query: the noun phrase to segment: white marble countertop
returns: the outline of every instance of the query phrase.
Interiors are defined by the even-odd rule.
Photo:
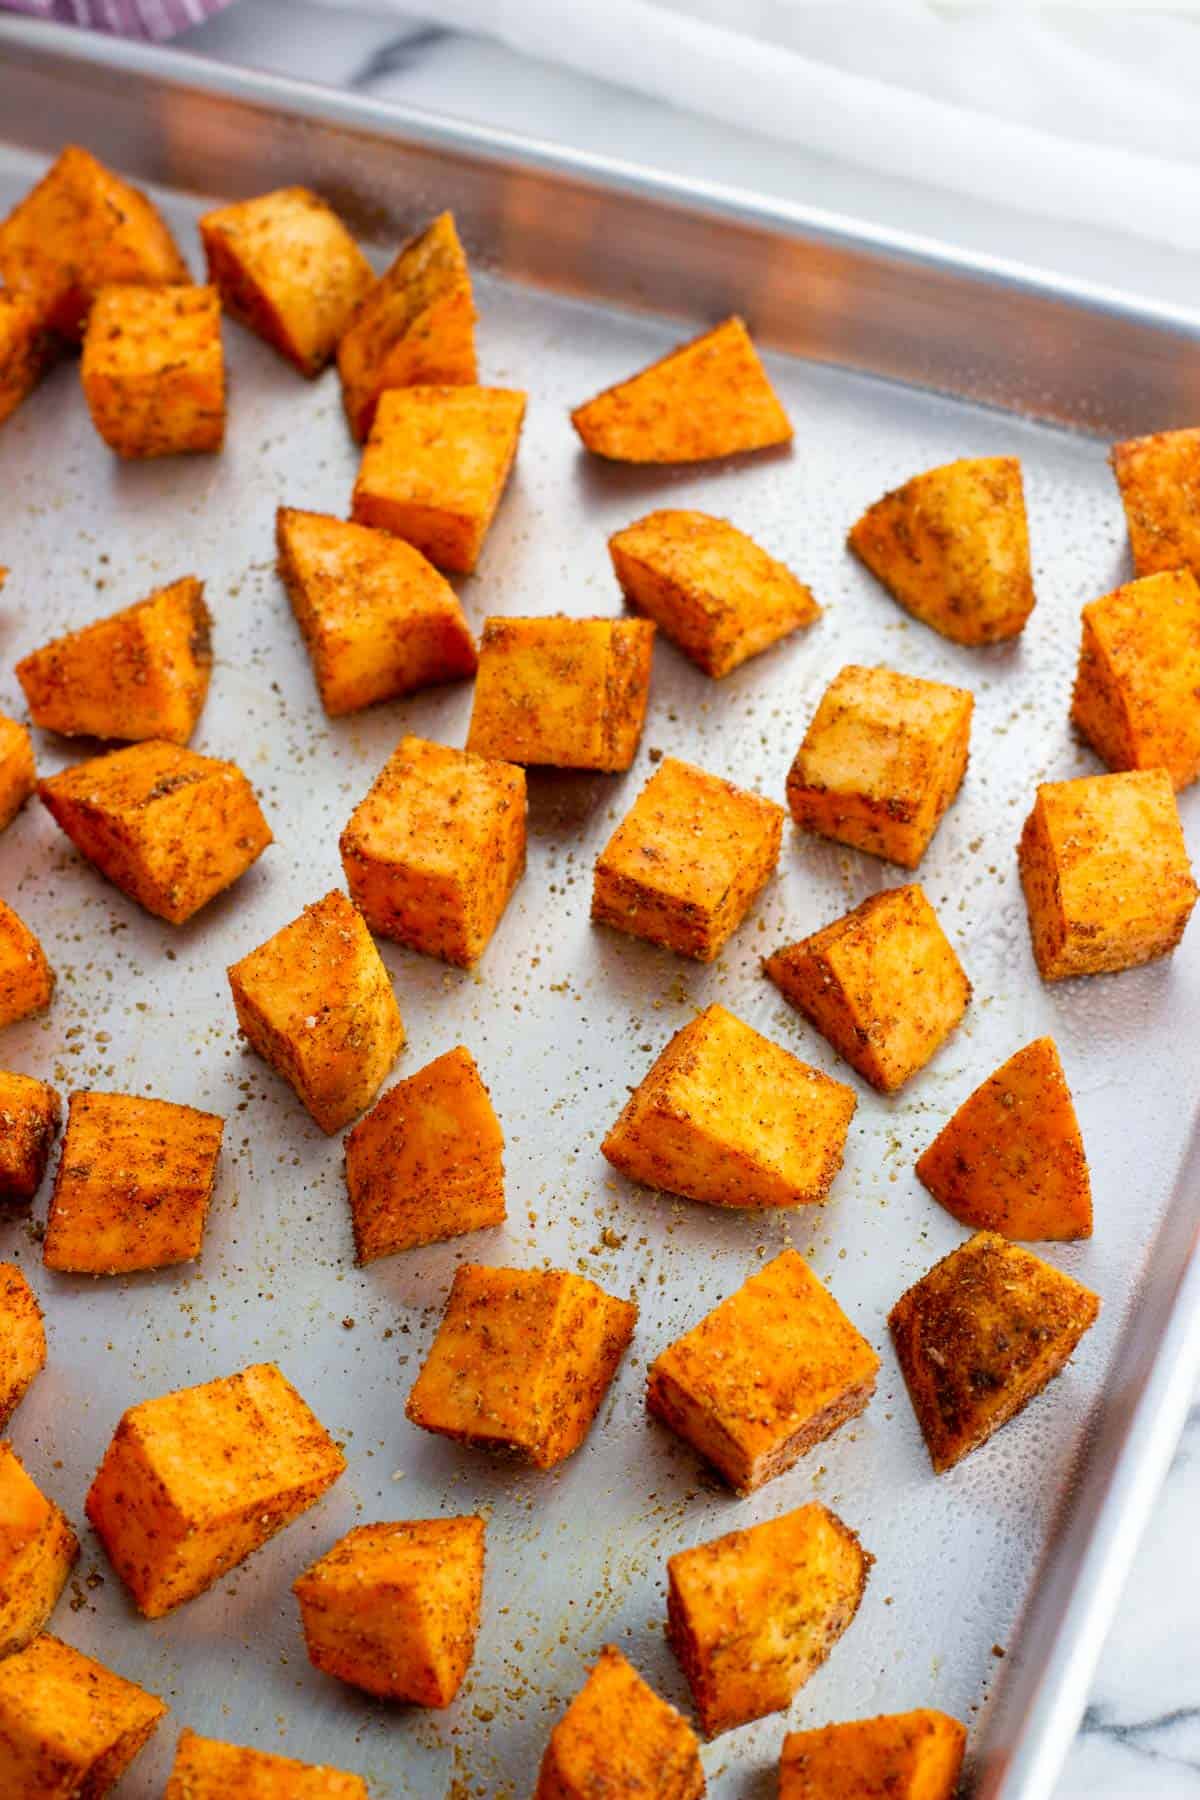
[[[1135,240],[980,204],[899,180],[889,180],[693,116],[667,110],[636,95],[511,53],[501,47],[377,9],[332,12],[302,0],[244,0],[180,41],[183,49],[425,106],[691,175],[704,176],[920,232],[946,241],[1174,302],[1196,305],[1195,259]],[[1196,1518],[1200,1512],[1200,1406],[1197,1402],[1132,1575],[1114,1628],[1103,1650],[1085,1719],[1059,1787],[1060,1800],[1192,1800],[1200,1794],[1200,1590],[1195,1575]]]

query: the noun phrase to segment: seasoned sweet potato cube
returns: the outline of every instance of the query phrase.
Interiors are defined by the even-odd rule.
[[[778,805],[675,758],[664,757],[600,855],[595,866],[591,919],[702,961],[712,961],[737,928],[770,877],[778,861],[784,812]]]
[[[322,1131],[333,1134],[366,1108],[393,1064],[405,1040],[405,1031],[388,972],[358,909],[340,890],[333,890],[227,970],[240,1027],[252,1047],[292,1087]]]
[[[369,264],[338,216],[313,191],[291,186],[207,213],[198,222],[211,283],[217,288],[225,311],[276,349],[306,377],[316,376],[328,363],[357,303],[375,279]]]
[[[24,657],[15,668],[35,724],[49,731],[133,742],[154,739],[184,745],[193,733],[208,692],[212,666],[211,621],[201,581],[189,575],[159,589],[145,599],[56,640]]]
[[[86,1499],[86,1513],[142,1615],[151,1619],[198,1595],[315,1503],[343,1472],[346,1458],[274,1363],[260,1363],[234,1374],[134,1405],[122,1416]]]
[[[1149,435],[1114,445],[1110,457],[1124,506],[1135,572],[1139,577],[1185,568],[1200,580],[1200,427]]]
[[[460,1045],[394,1086],[348,1134],[345,1145],[346,1175],[358,1262],[362,1264],[396,1252],[502,1223],[506,1216],[503,1158],[504,1138],[486,1089],[471,1053]]]
[[[101,288],[88,316],[80,368],[84,394],[96,431],[109,447],[126,459],[144,459],[173,454],[220,451],[225,427],[225,383],[219,300],[215,288],[198,286],[150,288],[126,285]]]
[[[856,1102],[853,1090],[800,1061],[714,1003],[676,1033],[632,1095],[600,1147],[607,1160],[622,1173],[649,1186],[715,1205],[749,1208],[792,1206],[824,1200],[842,1161],[849,1124]]]
[[[587,1279],[565,1271],[526,1271],[465,1264],[458,1267],[439,1329],[407,1403],[407,1417],[418,1426],[480,1448],[512,1452],[544,1470],[571,1456],[585,1438],[633,1334],[637,1305],[612,1297]]]
[[[179,925],[244,874],[273,839],[248,779],[235,764],[203,756],[183,747],[156,740],[130,746],[74,766],[38,783],[38,796],[83,856],[113,883],[152,914]]]
[[[522,768],[409,736],[403,738],[341,834],[340,851],[350,891],[374,932],[459,966],[470,966],[485,950],[526,864],[526,780]]]
[[[874,1390],[880,1360],[800,1254],[788,1248],[654,1359],[648,1374],[647,1407],[708,1460],[738,1493],[747,1494],[790,1468],[809,1449],[864,1410]]]
[[[1020,462],[1014,457],[964,458],[916,476],[872,505],[849,532],[848,545],[901,606],[945,637],[964,645],[988,644],[1019,635],[1035,603]]]
[[[0,1662],[0,1791],[14,1800],[102,1800],[148,1741],[167,1709],[162,1700],[50,1635],[42,1634],[24,1649]]]
[[[791,442],[792,426],[768,378],[742,320],[734,316],[573,410],[570,419],[586,449],[610,460],[635,463],[683,463],[707,460]]]
[[[1054,1039],[1042,1037],[1015,1053],[964,1101],[916,1163],[916,1174],[936,1200],[965,1225],[1020,1240],[1072,1240],[1091,1236],[1092,1200],[1088,1165],[1078,1121]]]
[[[52,340],[44,325],[42,311],[33,299],[0,289],[0,424],[13,414],[41,379],[53,356]]]
[[[354,437],[361,442],[368,436],[381,394],[388,389],[413,385],[428,386],[474,385],[478,379],[474,337],[475,311],[468,268],[452,215],[446,211],[403,247],[390,268],[364,293],[338,345],[337,357],[347,418]]]
[[[40,1305],[22,1272],[15,1264],[0,1261],[0,1429],[4,1428],[46,1360],[46,1341]]]
[[[7,1442],[0,1442],[0,1660],[22,1649],[40,1633],[54,1609],[80,1549],[75,1533],[58,1507],[40,1492]]]
[[[685,1718],[652,1690],[615,1647],[606,1645],[584,1685],[554,1729],[543,1758],[534,1800],[591,1800],[602,1795],[659,1800],[700,1800],[707,1792],[697,1739]]]
[[[901,1368],[935,1473],[944,1473],[1021,1411],[1064,1366],[1099,1312],[1098,1296],[1052,1266],[995,1233],[978,1233],[928,1271],[892,1308],[889,1323]]]
[[[873,895],[849,913],[799,943],[781,949],[765,960],[764,971],[788,1000],[810,1020],[840,1055],[880,1092],[894,1092],[923,1067],[958,1024],[971,996],[971,984],[920,885],[912,884]]]
[[[1170,777],[1164,768],[1041,784],[1022,833],[1018,855],[1035,959],[1042,978],[1049,981],[1126,969],[1169,953],[1181,939],[1198,896]]]
[[[438,683],[473,675],[478,664],[474,642],[455,592],[419,551],[389,534],[321,514],[280,507],[277,516],[278,567],[306,644],[325,713],[333,718]]]
[[[961,783],[967,765],[973,696],[966,690],[876,667],[846,666],[824,693],[787,777],[787,800],[797,826],[915,869]]]
[[[1071,710],[1072,722],[1111,770],[1166,768],[1177,790],[1190,785],[1200,772],[1200,586],[1191,570],[1183,569],[1148,576],[1127,584],[1082,608],[1082,640]]]
[[[441,1708],[453,1701],[469,1668],[480,1620],[484,1563],[485,1521],[479,1514],[459,1517],[364,1525],[353,1530],[292,1583],[300,1608],[308,1655],[314,1667],[379,1697]]]
[[[13,820],[36,789],[36,771],[31,737],[27,729],[13,719],[0,714],[0,831]]]
[[[636,752],[646,714],[655,628],[649,620],[572,619],[558,615],[535,618],[490,617],[485,619],[467,748],[475,753],[523,764],[616,771],[628,769]]]
[[[661,510],[648,515],[609,538],[613,567],[628,602],[651,619],[707,674],[717,679],[799,628],[811,624],[822,612],[807,586],[745,534],[725,520],[695,511]]]
[[[34,1197],[42,1181],[53,1141],[60,1122],[60,1102],[56,1089],[41,1080],[11,1071],[0,1071],[0,1201],[29,1201]]]
[[[187,1729],[181,1733],[163,1800],[261,1800],[369,1800],[367,1785],[360,1777],[322,1765],[310,1765],[288,1758],[203,1737]]]
[[[784,1740],[779,1773],[779,1800],[867,1800],[871,1795],[893,1800],[955,1800],[966,1742],[965,1726],[938,1710],[921,1709],[906,1713],[845,1722],[789,1734]]]
[[[858,1610],[872,1561],[852,1531],[828,1508],[815,1502],[748,1529],[735,1531],[668,1559],[668,1629],[670,1641],[684,1671],[703,1730],[709,1737],[785,1707],[830,1653]]]
[[[39,941],[13,910],[0,900],[0,1026],[46,1011],[54,991],[55,977]]]

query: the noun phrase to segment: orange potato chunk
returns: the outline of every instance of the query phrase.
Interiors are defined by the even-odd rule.
[[[132,742],[154,739],[182,745],[191,737],[207,696],[212,668],[211,619],[201,581],[189,575],[155,591],[145,599],[56,640],[22,658],[15,669],[35,724],[48,731]]]
[[[921,886],[912,884],[874,894],[849,913],[800,942],[780,949],[764,961],[764,971],[785,997],[809,1019],[839,1054],[879,1091],[894,1092],[924,1067],[961,1020],[973,989]]]
[[[455,1698],[470,1665],[480,1621],[484,1564],[485,1520],[480,1515],[365,1525],[354,1529],[292,1583],[299,1603],[308,1656],[314,1667],[379,1697],[442,1709]]]
[[[502,1131],[471,1053],[460,1045],[394,1086],[350,1132],[345,1142],[346,1176],[358,1263],[363,1264],[396,1252],[503,1223],[506,1216]]]
[[[784,812],[778,805],[685,762],[665,756],[596,860],[591,919],[705,962],[713,960],[745,917],[775,869],[780,850]]]
[[[144,1747],[168,1708],[159,1698],[50,1635],[42,1634],[24,1649],[0,1662],[0,1791],[14,1800],[102,1800]]]
[[[0,1201],[27,1202],[33,1198],[41,1184],[60,1120],[60,1101],[56,1090],[46,1082],[16,1072],[0,1071]]]
[[[225,311],[277,350],[306,377],[314,377],[328,364],[357,304],[374,280],[370,265],[337,215],[314,193],[300,186],[282,189],[206,213],[198,222],[211,283],[217,288]]]
[[[364,293],[338,345],[337,357],[346,414],[353,435],[361,443],[369,434],[381,394],[388,389],[409,386],[473,385],[478,381],[474,331],[476,317],[467,262],[450,212],[443,212],[419,235],[405,244],[389,269]]]
[[[46,1341],[41,1308],[23,1273],[15,1264],[0,1261],[0,1429],[4,1428],[46,1360]]]
[[[471,966],[487,947],[526,864],[526,785],[522,768],[406,735],[341,833],[340,851],[350,891],[374,932],[458,966]]]
[[[1121,970],[1168,954],[1180,941],[1198,896],[1170,777],[1164,768],[1041,784],[1022,833],[1018,855],[1035,961],[1045,982]]]
[[[380,397],[353,492],[352,517],[363,525],[380,527],[411,543],[438,567],[453,572],[473,572],[515,459],[527,398],[520,391],[474,386],[425,385],[389,389]]]
[[[197,1596],[315,1503],[346,1468],[344,1455],[274,1363],[260,1363],[233,1374],[131,1406],[122,1417],[87,1496],[86,1513],[141,1614],[152,1619]]]
[[[632,1336],[638,1312],[636,1305],[609,1295],[587,1279],[565,1271],[498,1269],[465,1263],[457,1269],[439,1329],[406,1405],[407,1418],[422,1428],[479,1448],[512,1452],[541,1470],[551,1468],[575,1452],[588,1432]]]
[[[784,1740],[779,1773],[779,1800],[869,1800],[876,1795],[887,1800],[953,1800],[958,1790],[967,1732],[959,1721],[929,1708],[906,1713],[845,1722],[789,1734]]]
[[[697,462],[789,443],[793,435],[791,424],[768,378],[742,320],[734,316],[573,410],[570,419],[586,449],[609,460],[645,464]]]
[[[31,299],[0,289],[0,424],[11,416],[37,385],[53,358],[52,338],[45,328],[42,309]]]
[[[983,645],[1018,636],[1035,604],[1020,461],[1014,457],[964,458],[916,476],[872,505],[849,532],[848,545],[901,606],[943,636],[963,645]]]
[[[1021,1411],[1062,1369],[1099,1313],[1098,1296],[1050,1265],[993,1232],[979,1232],[928,1271],[892,1308],[889,1323],[900,1365],[935,1474],[947,1471]]]
[[[309,654],[322,704],[329,717],[341,716],[422,688],[471,676],[478,665],[474,641],[455,592],[418,550],[386,533],[321,514],[280,507],[277,514],[278,567]]]
[[[78,1555],[79,1545],[74,1532],[60,1509],[40,1492],[7,1442],[0,1442],[0,1660],[23,1649],[41,1632],[52,1613]]]
[[[552,1732],[541,1766],[534,1800],[595,1800],[605,1795],[653,1800],[701,1800],[707,1791],[697,1740],[686,1718],[653,1691],[615,1647],[606,1645],[585,1683]]]
[[[1176,790],[1190,785],[1200,773],[1200,588],[1189,569],[1154,574],[1127,584],[1082,608],[1082,640],[1071,710],[1072,723],[1112,771],[1166,767]]]
[[[607,1160],[623,1174],[646,1185],[709,1204],[745,1208],[786,1207],[823,1201],[842,1162],[847,1132],[857,1102],[853,1090],[803,1063],[714,1003],[676,1033],[633,1093],[600,1147]]]
[[[37,938],[5,902],[0,901],[0,1027],[46,1011],[50,1004],[55,984],[55,975]]]
[[[1135,572],[1139,577],[1186,568],[1200,580],[1200,427],[1153,434],[1114,445],[1110,457],[1124,507]]]
[[[628,769],[636,753],[647,709],[655,627],[648,621],[570,618],[555,615],[535,618],[490,617],[485,619],[467,748],[475,753],[516,763],[614,772]]]
[[[163,1800],[264,1800],[369,1800],[367,1785],[360,1777],[322,1765],[314,1765],[204,1737],[186,1729],[181,1733]]]
[[[876,667],[843,667],[824,694],[787,777],[787,799],[797,826],[910,868],[916,868],[961,783],[967,765],[973,696],[966,690]]]
[[[36,771],[31,738],[28,729],[12,719],[0,714],[0,830],[6,829],[36,789]]]
[[[333,890],[227,970],[240,1028],[253,1049],[290,1084],[321,1130],[331,1135],[367,1108],[405,1042],[405,1030],[388,973],[358,908],[339,890]]]
[[[693,1446],[739,1494],[746,1495],[790,1468],[803,1454],[865,1409],[875,1388],[880,1359],[801,1256],[791,1248],[781,1253],[656,1358],[648,1373],[647,1402],[650,1411]]]
[[[197,286],[153,288],[126,285],[101,288],[91,309],[86,326],[80,370],[84,394],[96,431],[109,447],[126,459],[143,459],[175,454],[220,451],[225,430],[225,383],[219,299],[215,288]]]
[[[690,1688],[702,1728],[708,1738],[785,1707],[827,1657],[853,1619],[862,1597],[873,1558],[863,1549],[855,1533],[824,1505],[814,1502],[748,1529],[737,1530],[668,1559],[668,1634]]]

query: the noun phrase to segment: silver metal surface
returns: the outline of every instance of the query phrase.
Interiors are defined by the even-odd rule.
[[[278,842],[236,887],[178,932],[148,918],[85,867],[35,805],[0,839],[0,891],[40,933],[61,980],[49,1018],[6,1031],[3,1061],[59,1082],[151,1093],[223,1112],[227,1149],[203,1257],[192,1268],[97,1284],[47,1275],[27,1224],[0,1223],[0,1254],[20,1260],[47,1307],[51,1360],[12,1424],[18,1452],[81,1528],[85,1489],[122,1409],[132,1401],[274,1356],[348,1449],[349,1472],[322,1504],[207,1595],[153,1625],[137,1619],[92,1535],[55,1629],[169,1699],[174,1714],[119,1790],[144,1800],[160,1792],[179,1725],[363,1772],[377,1798],[528,1794],[547,1733],[602,1643],[613,1641],[676,1703],[687,1696],[662,1634],[665,1559],[674,1549],[822,1496],[878,1558],[859,1619],[792,1708],[705,1749],[715,1800],[768,1796],[784,1727],[929,1703],[970,1723],[972,1791],[991,1800],[1043,1800],[1075,1723],[1095,1651],[1174,1438],[1200,1354],[1191,1138],[1200,994],[1200,927],[1169,963],[1049,989],[1035,978],[1015,868],[1015,842],[1037,781],[1095,769],[1065,722],[1082,604],[1127,574],[1123,521],[1101,441],[832,365],[840,363],[1105,430],[1149,429],[1200,415],[1197,325],[1110,300],[717,192],[696,192],[317,90],[0,25],[0,205],[9,205],[65,137],[83,141],[161,194],[195,268],[198,199],[302,179],[324,189],[380,246],[442,203],[458,207],[477,263],[484,379],[530,389],[530,413],[516,471],[475,578],[460,584],[468,614],[617,610],[605,536],[657,503],[725,513],[790,563],[828,608],[818,626],[714,686],[661,642],[644,745],[628,777],[534,775],[529,870],[478,972],[466,975],[384,945],[410,1035],[398,1074],[463,1041],[477,1056],[508,1136],[508,1227],[355,1269],[338,1150],[237,1038],[223,967],[341,879],[336,834],[403,730],[462,743],[471,692],[443,689],[334,724],[324,719],[272,559],[276,504],[345,511],[356,466],[332,376],[310,387],[247,333],[228,325],[232,424],[222,457],[122,467],[93,434],[69,363],[0,432],[0,710],[23,711],[11,664],[40,642],[191,570],[207,580],[218,666],[195,746],[239,760],[257,786]],[[826,1207],[790,1217],[728,1216],[632,1188],[606,1168],[597,1146],[625,1096],[669,1034],[711,998],[843,1079],[855,1080],[758,974],[758,957],[899,878],[897,870],[788,831],[778,877],[717,964],[707,970],[588,924],[591,860],[663,749],[781,797],[786,769],[822,688],[851,659],[967,684],[978,697],[971,770],[919,873],[976,986],[959,1034],[896,1100],[861,1090],[845,1166]],[[1071,1367],[1021,1418],[947,1477],[932,1477],[884,1328],[897,1294],[964,1235],[915,1182],[912,1161],[960,1099],[1014,1049],[1044,1030],[1059,1039],[1093,1165],[1097,1236],[1047,1254],[1102,1293],[1105,1309]],[[642,1410],[644,1368],[656,1351],[788,1241],[802,1249],[885,1359],[868,1413],[752,1499],[737,1502]],[[458,1259],[579,1268],[643,1308],[635,1344],[583,1451],[550,1476],[499,1465],[410,1428],[402,1409]],[[484,1623],[465,1691],[444,1715],[389,1710],[312,1672],[288,1583],[354,1522],[478,1508],[490,1512]],[[1022,641],[990,652],[960,650],[907,620],[843,551],[844,531],[866,503],[907,474],[959,454],[1003,452],[1024,460],[1039,603]],[[605,468],[578,451],[566,408],[670,346],[680,325],[739,304],[774,345],[769,367],[798,429],[792,453],[679,473]],[[1186,830],[1200,848],[1200,794],[1181,797]],[[78,752],[42,737],[43,771]]]

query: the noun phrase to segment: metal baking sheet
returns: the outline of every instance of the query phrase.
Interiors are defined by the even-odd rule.
[[[529,869],[482,964],[468,975],[384,944],[409,1035],[399,1075],[462,1041],[476,1054],[507,1133],[507,1228],[355,1269],[338,1147],[238,1039],[223,968],[340,880],[337,832],[403,731],[463,742],[470,686],[441,689],[333,724],[324,718],[272,559],[277,504],[344,512],[357,465],[332,375],[308,387],[260,342],[230,324],[231,428],[223,456],[121,466],[93,434],[69,363],[0,431],[0,709],[23,713],[11,665],[28,649],[190,570],[204,577],[215,622],[216,674],[195,747],[238,759],[256,785],[278,841],[244,879],[180,931],[148,918],[85,866],[35,804],[0,839],[0,891],[39,932],[60,978],[49,1017],[5,1032],[4,1063],[57,1082],[155,1094],[225,1114],[226,1150],[203,1257],[193,1266],[124,1280],[81,1282],[42,1270],[35,1213],[0,1224],[0,1254],[21,1262],[46,1306],[51,1358],[11,1427],[19,1454],[82,1530],[83,1557],[54,1629],[168,1699],[173,1714],[119,1788],[141,1800],[160,1793],[179,1726],[362,1772],[376,1798],[527,1795],[549,1730],[602,1644],[613,1641],[676,1704],[687,1694],[663,1635],[665,1559],[674,1550],[821,1496],[856,1529],[877,1560],[859,1618],[790,1710],[716,1740],[703,1754],[715,1800],[766,1800],[785,1728],[921,1704],[945,1708],[971,1725],[970,1792],[997,1800],[1049,1795],[1115,1594],[1179,1422],[1198,1357],[1192,1139],[1200,989],[1200,927],[1167,963],[1048,989],[1034,975],[1014,844],[1037,782],[1096,770],[1065,722],[1082,603],[1128,575],[1123,520],[1099,433],[1193,421],[1200,408],[1197,323],[712,190],[704,193],[293,84],[0,25],[0,206],[8,206],[70,135],[158,191],[196,269],[194,218],[206,199],[310,180],[367,232],[379,257],[437,204],[457,205],[477,267],[483,378],[530,389],[530,413],[515,473],[476,577],[460,583],[467,614],[617,611],[606,535],[656,504],[689,505],[728,515],[796,569],[827,607],[819,625],[714,685],[661,641],[643,747],[628,776],[532,774]],[[978,699],[970,771],[919,872],[976,985],[965,1024],[924,1073],[890,1101],[861,1085],[759,975],[759,957],[900,878],[875,860],[787,831],[778,876],[717,963],[706,969],[588,924],[591,861],[663,750],[782,798],[787,765],[825,683],[851,659],[968,685]],[[948,1476],[932,1477],[884,1327],[891,1302],[964,1233],[917,1184],[911,1164],[955,1104],[1015,1048],[1044,1031],[1060,1042],[1094,1170],[1096,1237],[1047,1254],[1103,1295],[1103,1314],[1068,1371],[1025,1415]],[[274,1357],[348,1450],[349,1472],[321,1504],[205,1596],[155,1624],[137,1618],[81,1515],[87,1484],[127,1404]],[[790,1215],[727,1215],[626,1185],[599,1157],[601,1135],[669,1034],[711,999],[860,1090],[845,1166],[826,1206]],[[644,1370],[654,1353],[787,1243],[798,1246],[884,1357],[878,1393],[866,1414],[752,1499],[735,1501],[642,1409]],[[402,1408],[461,1258],[577,1269],[642,1306],[636,1342],[582,1451],[548,1476],[504,1465],[417,1432]],[[309,1669],[289,1582],[353,1523],[476,1509],[490,1517],[484,1622],[464,1692],[440,1715],[379,1706]],[[960,650],[908,620],[845,554],[843,533],[865,504],[909,473],[958,455],[1007,452],[1023,458],[1039,605],[1021,641],[989,651]],[[798,432],[792,452],[680,472],[606,468],[580,453],[566,410],[734,303],[747,310]],[[40,736],[42,771],[70,762],[78,748]],[[1200,793],[1181,797],[1186,830],[1200,848]]]

